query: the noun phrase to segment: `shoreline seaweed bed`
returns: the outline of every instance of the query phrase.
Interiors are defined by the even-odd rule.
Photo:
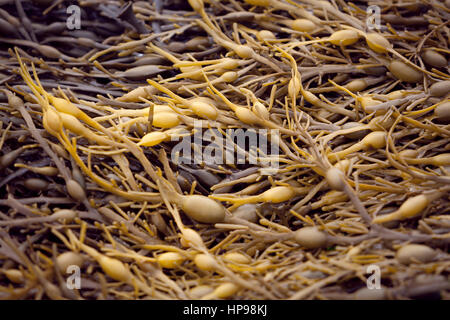
[[[449,299],[450,187],[450,148],[449,1],[347,1],[278,0],[100,1],[0,0],[0,299]],[[279,155],[258,153],[257,164],[179,163],[172,155],[174,139],[193,136],[200,119],[203,129],[215,128],[220,135],[192,146],[192,154],[202,154],[211,143],[230,142],[229,129],[268,129],[267,138],[279,147]],[[77,5],[81,14],[81,29],[68,30],[68,5]],[[374,4],[380,9],[380,28],[370,29],[366,8]],[[69,289],[68,278],[76,267],[80,269],[80,288]],[[380,288],[370,290],[365,283],[373,281],[373,269],[379,268]],[[232,147],[247,160],[255,154],[236,145]],[[266,165],[276,157],[278,170],[268,173]]]

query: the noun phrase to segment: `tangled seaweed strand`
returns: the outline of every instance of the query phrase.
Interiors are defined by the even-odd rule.
[[[65,4],[58,1],[5,1],[0,2],[0,195],[0,299],[392,299],[449,298],[450,190],[450,148],[449,1],[311,1],[307,0],[165,1],[76,1],[81,10],[81,30],[67,30]],[[279,153],[244,148],[229,135],[230,129],[266,130],[269,142],[277,144]],[[213,146],[228,144],[246,163],[216,163],[197,158]],[[196,162],[181,162],[181,154],[174,155],[177,142],[213,127],[217,135],[189,145]],[[375,4],[381,8],[381,26],[368,29],[366,7]],[[73,265],[81,269],[81,289],[67,289],[67,269]],[[366,288],[370,265],[380,267],[381,290]],[[278,170],[268,170],[275,159]]]

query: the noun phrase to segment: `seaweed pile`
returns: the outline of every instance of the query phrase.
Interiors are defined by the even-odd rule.
[[[449,1],[368,1],[258,0],[120,1],[0,0],[0,299],[402,299],[449,299],[450,189],[450,148]],[[255,146],[251,139],[253,132],[260,139]]]

